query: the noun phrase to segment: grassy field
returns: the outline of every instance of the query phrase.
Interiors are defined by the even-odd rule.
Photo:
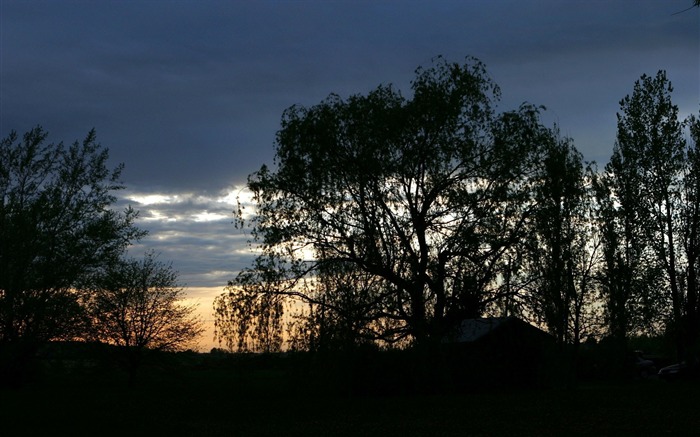
[[[656,380],[646,380],[616,384],[580,385],[574,389],[525,390],[446,395],[367,396],[321,395],[317,387],[311,388],[308,381],[294,380],[275,369],[237,371],[207,368],[183,371],[167,371],[145,376],[139,384],[130,387],[122,377],[98,378],[90,375],[58,377],[19,388],[0,390],[0,435],[5,436],[268,436],[384,436],[599,435],[696,435],[700,432],[700,381],[669,383]]]

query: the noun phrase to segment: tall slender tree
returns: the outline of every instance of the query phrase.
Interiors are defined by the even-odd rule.
[[[685,270],[680,272],[679,281],[681,293],[685,295],[685,313],[682,322],[681,331],[684,335],[685,347],[688,351],[688,358],[698,358],[700,354],[700,224],[700,118],[692,114],[686,119],[685,123],[689,130],[690,140],[687,150],[687,162],[683,174],[683,184],[682,200],[678,219],[680,227],[679,237],[681,249],[685,256]]]
[[[636,316],[637,322],[645,322],[646,327],[657,328],[665,324],[675,341],[679,357],[684,358],[690,342],[688,321],[695,318],[695,292],[688,279],[693,276],[694,251],[692,242],[695,224],[694,211],[697,206],[693,187],[694,181],[693,165],[694,151],[687,146],[677,108],[672,102],[671,95],[673,88],[664,71],[659,71],[655,77],[644,75],[636,82],[632,93],[621,100],[615,149],[603,180],[607,190],[604,210],[611,222],[606,230],[606,281],[609,300],[608,305],[613,331],[621,337],[621,323],[615,321],[616,315],[622,315],[629,322]],[[630,307],[621,311],[623,302],[632,303]]]
[[[645,200],[648,193],[645,149],[647,140],[636,132],[646,125],[641,118],[639,98],[632,99],[628,96],[620,102],[622,114],[618,114],[618,127],[617,138],[610,161],[598,181],[598,193],[601,230],[604,247],[605,264],[602,270],[603,293],[606,305],[606,312],[611,336],[623,344],[630,333],[648,330],[664,307],[661,303],[665,295],[658,290],[658,268],[649,239],[652,216]],[[642,90],[639,80],[635,85],[635,90]]]
[[[684,300],[679,282],[679,273],[682,269],[679,248],[677,240],[678,230],[677,216],[681,205],[681,175],[686,164],[685,145],[681,123],[678,117],[678,108],[672,103],[671,96],[673,88],[664,71],[659,71],[655,77],[643,75],[636,83],[632,94],[621,101],[622,114],[618,118],[618,142],[623,150],[633,150],[638,157],[637,163],[640,173],[640,190],[639,207],[649,219],[643,229],[656,258],[657,265],[664,272],[664,281],[663,288],[670,299],[672,308],[672,325],[677,332],[683,316],[684,308]],[[680,331],[675,333],[679,355],[683,355],[684,343]]]
[[[529,246],[528,276],[534,278],[529,287],[532,291],[531,309],[546,325],[560,344],[571,343],[578,344],[585,330],[587,310],[592,301],[593,287],[592,274],[598,252],[590,226],[591,198],[590,184],[591,170],[584,167],[583,158],[570,139],[561,139],[555,129],[544,147],[544,158],[538,176],[539,182],[535,189],[536,206]]]

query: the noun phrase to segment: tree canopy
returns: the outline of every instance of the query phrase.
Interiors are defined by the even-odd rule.
[[[391,341],[407,337],[417,341],[440,338],[464,318],[479,316],[506,292],[500,279],[504,268],[504,254],[522,241],[534,204],[532,187],[535,170],[541,161],[542,146],[554,133],[540,124],[537,107],[526,104],[514,111],[497,113],[495,108],[501,93],[479,61],[469,58],[464,64],[450,63],[439,57],[430,68],[418,68],[408,98],[391,86],[380,86],[366,95],[354,95],[346,99],[333,95],[312,108],[293,106],[284,113],[276,144],[276,170],[264,166],[248,179],[258,208],[252,222],[253,234],[264,251],[254,268],[241,274],[237,282],[243,286],[251,276],[270,278],[269,272],[274,272],[274,286],[267,293],[295,296],[317,304],[323,300],[315,291],[320,283],[308,280],[333,265],[346,265],[371,277],[371,289],[363,289],[364,314],[371,314],[376,336]],[[266,276],[254,272],[266,269]]]
[[[547,328],[560,344],[580,344],[585,338],[610,336],[623,348],[629,335],[667,333],[683,358],[698,348],[700,325],[698,289],[700,217],[698,178],[698,117],[679,120],[677,107],[671,101],[672,86],[662,70],[654,76],[643,75],[620,103],[617,136],[610,161],[601,172],[591,163],[586,164],[570,138],[560,138],[558,127],[544,127],[540,120],[541,108],[528,104],[504,113],[497,110],[500,92],[481,62],[470,57],[462,65],[437,58],[429,68],[418,68],[408,96],[386,84],[367,93],[343,98],[334,94],[312,107],[292,106],[284,112],[276,139],[274,167],[263,166],[248,178],[256,209],[251,216],[239,206],[237,224],[252,229],[252,242],[260,251],[253,265],[239,274],[215,302],[217,336],[232,349],[280,350],[285,311],[292,310],[286,335],[290,346],[313,350],[356,346],[368,341],[389,344],[429,344],[444,338],[464,319],[492,315],[518,315]]]
[[[60,143],[47,143],[48,133],[39,126],[20,137],[14,132],[0,142],[0,192],[2,199],[0,206],[0,343],[21,341],[41,341],[73,337],[79,334],[82,324],[76,291],[96,273],[120,257],[127,246],[145,233],[133,226],[137,213],[129,208],[122,212],[112,209],[116,199],[113,193],[123,188],[120,182],[121,165],[111,170],[108,166],[108,151],[97,143],[95,132],[91,131],[82,142],[76,142],[67,147]]]
[[[621,100],[616,142],[611,159],[601,177],[606,207],[601,211],[607,216],[605,245],[606,261],[602,270],[603,288],[611,333],[622,340],[631,332],[658,332],[665,330],[675,341],[680,358],[685,358],[686,352],[697,348],[698,330],[698,246],[697,237],[699,229],[695,153],[697,146],[696,118],[692,116],[685,121],[679,119],[678,108],[671,100],[673,88],[664,71],[660,71],[654,76],[643,75],[635,84],[632,93]]]

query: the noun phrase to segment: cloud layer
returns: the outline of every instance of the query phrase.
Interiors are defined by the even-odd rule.
[[[55,141],[80,139],[95,126],[100,141],[111,150],[113,163],[126,163],[124,176],[128,189],[119,205],[130,204],[141,211],[140,225],[151,232],[131,254],[151,248],[173,263],[189,287],[221,287],[252,260],[246,235],[232,225],[235,198],[250,173],[273,160],[273,144],[283,110],[294,104],[313,105],[333,91],[343,96],[364,93],[382,83],[392,83],[407,93],[416,66],[427,65],[436,54],[458,62],[468,55],[481,59],[503,91],[502,110],[513,109],[525,101],[547,106],[546,121],[559,124],[563,134],[571,137],[587,159],[605,163],[613,147],[618,101],[631,91],[636,78],[665,68],[675,87],[674,99],[683,114],[697,112],[699,102],[700,8],[673,15],[691,4],[690,0],[621,0],[613,2],[514,1],[470,2],[452,1],[302,1],[151,1],[145,2],[0,0],[0,136],[5,137],[12,129],[23,132],[40,123]]]
[[[217,287],[221,289],[242,269],[250,265],[254,254],[249,244],[250,236],[246,234],[244,229],[237,229],[234,225],[234,211],[239,201],[251,208],[249,191],[239,188],[230,188],[215,196],[185,192],[166,194],[128,191],[124,193],[117,207],[130,206],[139,211],[138,226],[148,231],[148,236],[130,249],[130,256],[140,256],[140,252],[152,250],[160,254],[162,259],[176,261],[174,267],[179,271],[181,281],[186,285],[200,287]]]

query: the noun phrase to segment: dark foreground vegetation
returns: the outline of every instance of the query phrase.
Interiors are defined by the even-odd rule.
[[[365,390],[347,372],[347,361],[306,354],[278,355],[255,355],[176,353],[153,356],[144,367],[136,384],[129,384],[127,374],[107,361],[93,360],[45,359],[35,366],[35,381],[19,389],[1,389],[0,394],[0,420],[4,436],[57,435],[177,435],[207,436],[320,435],[626,435],[687,435],[697,430],[700,422],[696,409],[700,401],[700,381],[694,380],[669,383],[652,378],[596,378],[573,384],[530,387],[431,392],[414,388],[399,394],[378,390]],[[367,367],[374,359],[355,369],[355,376],[372,379]],[[407,363],[405,357],[387,358],[384,354],[378,362]]]

